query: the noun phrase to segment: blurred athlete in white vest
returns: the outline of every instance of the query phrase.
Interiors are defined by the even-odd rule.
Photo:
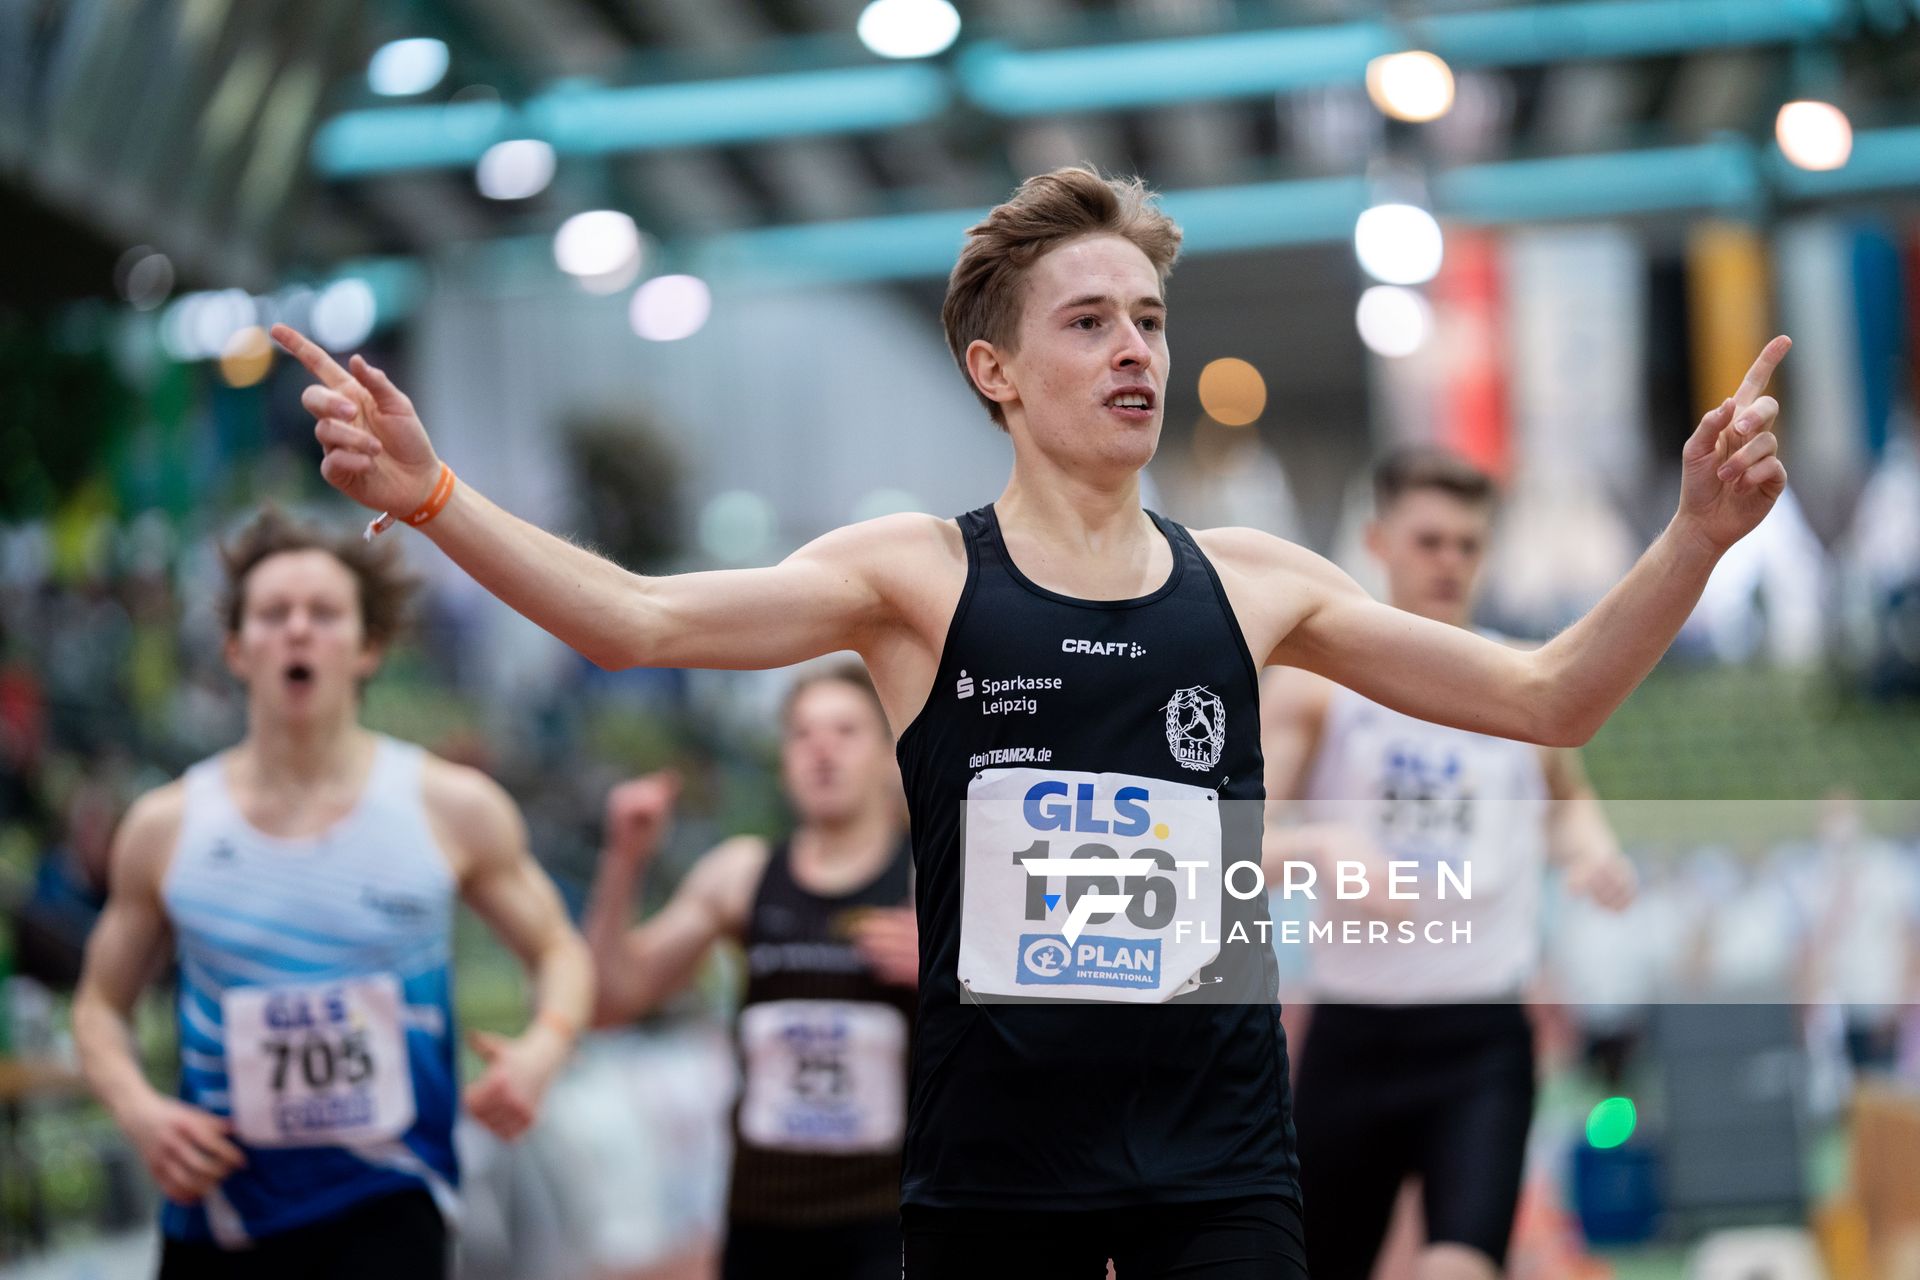
[[[457,1173],[451,1133],[459,1106],[505,1139],[525,1132],[591,1010],[591,964],[551,882],[531,857],[518,808],[493,780],[360,725],[360,693],[399,627],[410,587],[388,549],[300,525],[268,510],[222,548],[228,569],[226,660],[248,695],[245,739],[136,801],[114,840],[109,902],[91,938],[72,1018],[83,1070],[164,1191],[162,1277],[408,1278],[445,1275]],[[460,1095],[451,996],[451,924],[456,896],[470,904],[526,965],[538,995],[533,1024],[520,1038],[474,1037],[487,1071]],[[178,959],[179,1098],[166,1097],[145,1080],[128,1023],[138,992],[171,956]]]
[[[1310,1266],[1314,1280],[1367,1280],[1404,1179],[1419,1176],[1427,1239],[1418,1270],[1421,1280],[1470,1280],[1498,1275],[1511,1231],[1534,1095],[1533,1036],[1521,1002],[1540,949],[1542,879],[1549,856],[1564,867],[1571,887],[1616,910],[1631,900],[1635,882],[1574,752],[1417,720],[1306,671],[1279,669],[1264,680],[1263,722],[1270,797],[1299,802],[1301,826],[1269,831],[1269,867],[1277,851],[1310,861],[1322,886],[1335,885],[1335,859],[1353,856],[1368,871],[1369,893],[1345,918],[1389,919],[1388,942],[1358,936],[1306,942],[1310,1015],[1296,1079],[1296,1107]],[[1454,454],[1411,448],[1387,457],[1375,471],[1376,510],[1366,544],[1385,572],[1389,604],[1448,626],[1469,628],[1491,528],[1494,494],[1491,479]],[[1406,869],[1416,900],[1387,901],[1382,874],[1390,862]],[[1464,880],[1469,896],[1442,897],[1441,864]],[[1323,887],[1316,894],[1324,918],[1340,919],[1335,892]],[[1457,939],[1456,922],[1470,928],[1470,942]]]

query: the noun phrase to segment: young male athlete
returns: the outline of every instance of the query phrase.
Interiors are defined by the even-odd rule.
[[[413,522],[483,586],[599,664],[762,668],[849,648],[864,657],[897,736],[914,842],[921,967],[902,1186],[908,1277],[1099,1277],[1109,1257],[1128,1278],[1301,1275],[1296,1172],[1263,893],[1225,886],[1227,860],[1258,849],[1263,789],[1256,668],[1272,662],[1301,666],[1411,715],[1558,746],[1584,741],[1655,663],[1689,611],[1718,556],[1762,517],[1784,486],[1764,384],[1789,344],[1778,338],[1688,442],[1680,511],[1635,569],[1591,614],[1539,650],[1525,653],[1374,601],[1324,559],[1272,536],[1237,528],[1193,534],[1139,506],[1139,475],[1157,445],[1169,369],[1164,288],[1180,236],[1138,183],[1068,168],[1033,179],[968,233],[942,311],[950,347],[1014,450],[1013,473],[997,502],[954,520],[905,513],[834,530],[770,568],[642,578],[508,514],[451,478],[404,393],[360,358],[347,370],[286,326],[273,332],[322,382],[306,391],[328,481],[364,505]],[[1117,857],[1110,876],[1062,874],[1060,863]]]
[[[606,845],[585,926],[598,977],[597,1023],[618,1025],[654,1010],[685,987],[715,943],[726,938],[744,945],[748,978],[737,1026],[743,1082],[734,1120],[735,1142],[722,1276],[729,1280],[811,1275],[846,1280],[897,1280],[900,1268],[900,1149],[906,1118],[907,1050],[917,965],[908,910],[911,869],[889,727],[863,667],[853,665],[801,678],[785,704],[781,758],[782,785],[800,823],[790,837],[771,846],[757,837],[737,837],[714,847],[694,865],[665,907],[637,928],[627,928],[634,887],[656,852],[676,795],[672,778],[656,774],[625,783],[609,795]]]
[[[1417,1268],[1421,1280],[1484,1280],[1502,1269],[1519,1191],[1534,1094],[1533,1037],[1521,1000],[1538,956],[1543,862],[1551,855],[1564,866],[1571,886],[1616,910],[1631,901],[1635,880],[1571,748],[1547,748],[1414,719],[1303,670],[1275,669],[1263,681],[1264,742],[1270,796],[1301,800],[1305,825],[1286,833],[1290,841],[1329,825],[1357,827],[1358,843],[1402,867],[1414,883],[1432,883],[1443,863],[1468,881],[1472,896],[1397,904],[1423,932],[1406,942],[1331,941],[1309,944],[1309,984],[1316,1001],[1300,1055],[1296,1110],[1310,1269],[1316,1280],[1367,1280],[1404,1178],[1419,1175],[1427,1244]],[[1392,606],[1455,628],[1469,627],[1491,528],[1494,491],[1491,479],[1454,455],[1427,448],[1390,454],[1375,471],[1376,512],[1366,545],[1383,567]],[[1423,927],[1457,922],[1472,929],[1469,941]],[[1384,897],[1384,883],[1375,879],[1369,897]]]
[[[445,1275],[457,1172],[452,1137],[458,1103],[450,981],[453,898],[463,897],[526,964],[539,994],[534,1024],[518,1039],[475,1038],[488,1067],[463,1095],[468,1112],[504,1139],[523,1133],[591,1011],[591,962],[551,883],[530,856],[518,809],[492,780],[359,725],[360,692],[399,627],[410,586],[393,559],[352,536],[330,535],[266,511],[223,548],[228,575],[226,661],[247,692],[244,740],[136,801],[114,840],[109,901],[90,939],[72,1018],[82,1069],[165,1193],[161,1277],[408,1278]],[[166,1097],[145,1080],[129,1034],[134,999],[172,950],[179,962],[180,1097]]]

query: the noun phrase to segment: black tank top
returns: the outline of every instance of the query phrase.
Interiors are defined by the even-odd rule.
[[[1022,575],[1009,556],[992,506],[961,516],[969,570],[927,705],[898,742],[916,856],[921,978],[903,1177],[903,1200],[935,1207],[1064,1211],[1273,1194],[1298,1196],[1285,1048],[1264,894],[1243,902],[1223,893],[1219,938],[1238,926],[1252,944],[1224,945],[1198,991],[1153,1005],[984,1003],[958,981],[964,872],[961,820],[975,775],[1001,767],[1130,774],[1153,787],[1167,781],[1207,790],[1219,805],[1224,860],[1258,859],[1263,781],[1256,670],[1214,570],[1186,529],[1153,514],[1174,555],[1171,576],[1151,595],[1124,601],[1083,601],[1045,590]]]
[[[793,877],[789,843],[783,841],[772,850],[751,910],[745,938],[748,981],[738,1023],[744,1085],[734,1118],[735,1154],[730,1187],[730,1221],[812,1227],[897,1213],[908,1035],[916,1002],[914,989],[883,982],[870,970],[852,942],[851,926],[863,909],[905,907],[911,895],[911,846],[903,839],[886,867],[868,884],[844,895],[824,896],[802,887]]]

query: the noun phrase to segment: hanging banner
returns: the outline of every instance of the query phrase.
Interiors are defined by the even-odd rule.
[[[1437,327],[1445,357],[1439,417],[1439,440],[1503,482],[1509,477],[1513,462],[1508,409],[1499,242],[1491,232],[1461,229],[1449,232],[1446,262],[1433,285]]]
[[[1716,406],[1738,386],[1762,346],[1775,334],[1764,243],[1757,230],[1743,224],[1712,220],[1696,225],[1687,240],[1687,271],[1695,408],[1701,414]]]
[[[1877,458],[1886,446],[1906,341],[1906,330],[1900,256],[1897,243],[1886,229],[1871,222],[1857,222],[1851,230],[1851,273],[1859,338],[1859,367],[1866,448],[1870,455]]]
[[[1523,231],[1510,238],[1506,258],[1517,460],[1531,485],[1600,486],[1615,499],[1630,499],[1642,486],[1646,464],[1645,367],[1647,273],[1644,253],[1636,237],[1619,227],[1597,225]]]

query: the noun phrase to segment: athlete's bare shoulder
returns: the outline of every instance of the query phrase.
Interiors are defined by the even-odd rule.
[[[1338,575],[1340,571],[1322,556],[1296,543],[1259,529],[1236,525],[1192,531],[1196,540],[1219,571],[1264,576],[1276,573],[1295,573],[1318,579],[1328,573]]]
[[[892,601],[902,602],[930,589],[948,585],[956,596],[965,577],[966,555],[964,540],[957,521],[922,513],[896,513],[841,527],[809,544],[800,554],[817,549],[823,555],[860,570]]]
[[[830,549],[833,570],[865,582],[877,607],[856,633],[858,650],[866,662],[895,733],[902,732],[918,712],[931,685],[953,616],[966,582],[967,550],[958,522],[920,513],[899,513],[843,527],[794,554]]]
[[[421,795],[431,824],[439,835],[457,876],[463,879],[478,863],[523,853],[527,844],[526,825],[514,800],[499,783],[479,769],[450,761],[429,752],[422,752]]]
[[[1279,644],[1328,592],[1351,582],[1337,566],[1311,550],[1264,531],[1241,526],[1193,531],[1195,539],[1219,575],[1256,665],[1265,665]]]
[[[185,814],[186,790],[184,781],[177,779],[138,796],[115,831],[110,856],[111,892],[156,895],[179,840]]]
[[[501,805],[512,806],[513,802],[501,785],[478,768],[452,761],[428,751],[422,750],[421,779],[423,799],[436,816],[453,816],[451,810],[464,806],[498,809]]]

